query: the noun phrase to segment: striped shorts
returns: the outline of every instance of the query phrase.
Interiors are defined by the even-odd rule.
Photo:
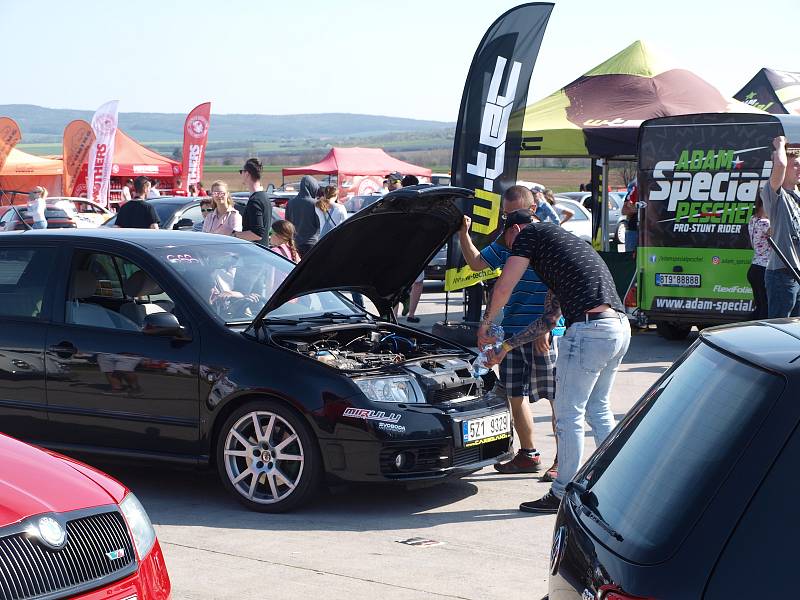
[[[557,354],[555,346],[551,343],[550,352],[544,355],[538,355],[534,354],[533,342],[510,351],[499,366],[499,386],[503,388],[497,392],[503,393],[508,397],[528,396],[530,402],[535,402],[541,399],[553,400],[555,396],[555,367]]]

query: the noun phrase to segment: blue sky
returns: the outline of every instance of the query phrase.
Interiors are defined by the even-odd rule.
[[[408,0],[401,2],[354,0],[321,1],[227,0],[130,0],[124,1],[0,0],[0,34],[4,42],[0,104],[25,103],[58,108],[93,109],[109,99],[120,99],[120,111],[186,112],[199,103],[210,99],[214,113],[292,114],[330,112],[362,113],[455,121],[466,74],[473,54],[486,28],[505,10],[519,3],[506,1]],[[639,38],[671,58],[674,65],[691,69],[731,96],[762,66],[800,71],[796,31],[800,8],[797,0],[730,1],[557,0],[534,72],[529,101],[547,95]]]

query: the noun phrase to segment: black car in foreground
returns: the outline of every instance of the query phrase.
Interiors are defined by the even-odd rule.
[[[549,600],[624,600],[640,598],[676,599],[797,598],[796,559],[792,550],[800,534],[797,516],[797,470],[800,454],[800,318],[738,324],[704,330],[689,351],[644,395],[569,484],[557,517],[551,554]]]
[[[32,231],[0,234],[0,431],[60,451],[158,459],[217,466],[225,486],[251,509],[283,511],[307,501],[322,480],[374,482],[431,482],[472,472],[509,455],[512,423],[506,402],[484,391],[470,364],[475,355],[466,348],[394,322],[391,308],[444,241],[458,229],[462,217],[452,200],[471,193],[463,189],[430,187],[391,193],[351,218],[324,237],[298,266],[260,246],[225,236],[197,233],[109,228],[67,231]],[[382,317],[367,314],[334,290],[357,290],[372,300]]]

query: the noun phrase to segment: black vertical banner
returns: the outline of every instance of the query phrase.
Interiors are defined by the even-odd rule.
[[[528,3],[511,9],[496,20],[488,30],[475,53],[466,81],[456,128],[451,172],[453,185],[475,190],[474,202],[465,201],[461,209],[472,217],[471,236],[479,250],[489,244],[497,235],[501,227],[501,199],[504,191],[516,183],[524,113],[531,76],[553,5],[549,3]],[[495,271],[473,272],[464,263],[458,238],[454,235],[449,244],[445,288],[449,291],[461,289],[497,275]]]
[[[602,251],[602,237],[601,233],[602,225],[602,208],[601,210],[603,191],[603,186],[608,184],[604,180],[602,163],[595,157],[591,157],[591,164],[590,191],[592,194],[590,201],[590,208],[592,216],[592,243],[595,250]]]

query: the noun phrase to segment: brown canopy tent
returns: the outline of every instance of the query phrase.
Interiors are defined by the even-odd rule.
[[[665,61],[650,51],[642,41],[635,41],[626,48],[551,95],[526,107],[523,122],[521,158],[542,157],[561,157],[592,158],[593,181],[604,182],[602,200],[596,199],[600,214],[595,243],[604,250],[609,250],[607,197],[608,159],[632,160],[636,157],[639,126],[645,120],[656,117],[707,112],[763,112],[757,109],[722,95],[714,86],[690,71],[666,66]]]
[[[714,86],[690,71],[666,67],[663,60],[650,51],[642,41],[636,41],[626,48],[551,95],[526,107],[524,114],[521,157],[578,157],[631,158],[635,157],[639,125],[646,119],[675,115],[709,112],[762,112],[754,108],[722,95]]]

